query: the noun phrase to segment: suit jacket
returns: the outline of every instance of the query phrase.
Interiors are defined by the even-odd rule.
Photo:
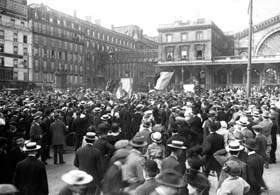
[[[64,133],[66,132],[66,128],[65,124],[61,121],[56,121],[52,123],[51,122],[50,128],[50,132],[52,139],[51,138],[52,142],[51,140],[52,145],[64,145],[65,141],[65,138]]]
[[[8,161],[7,154],[1,151],[0,152],[0,184],[7,183],[9,183],[11,178],[11,173],[9,169],[9,163]]]
[[[96,185],[100,186],[101,181],[103,178],[103,168],[101,158],[101,152],[97,149],[92,146],[93,145],[87,144],[84,146],[79,148],[76,152],[75,158],[74,161],[74,165],[80,169],[81,170],[86,172],[92,176],[94,178],[91,184],[92,186]]]
[[[46,195],[49,193],[48,188],[48,184],[46,170],[44,164],[35,157],[31,156],[28,156],[27,158],[17,164],[14,181],[16,186],[19,190],[20,191],[20,195]]]
[[[108,170],[105,175],[104,180],[103,187],[103,191],[104,195],[115,195],[119,194],[124,186],[124,182],[123,181],[121,165],[113,164]]]
[[[219,150],[224,148],[224,140],[223,136],[218,134],[214,132],[215,133],[212,133],[206,137],[205,142],[203,146],[202,155],[205,155],[205,168],[209,170],[214,170],[221,169],[221,165],[216,161],[213,155],[215,152]]]
[[[125,165],[123,167],[124,179],[125,181],[134,180],[134,185],[130,186],[133,188],[135,188],[143,182],[144,182],[143,169],[142,164],[144,163],[144,159],[145,160],[140,151],[133,149],[132,149],[127,157],[127,161]]]
[[[266,138],[263,134],[259,134],[255,137],[257,148],[256,153],[257,153],[262,156],[265,161],[266,159],[266,154],[267,142]]]
[[[238,163],[241,168],[241,173],[240,177],[242,177],[246,182],[247,180],[247,168],[246,163],[241,160],[237,157],[235,156],[225,155],[223,154],[228,153],[224,150],[226,149],[221,149],[223,150],[218,150],[218,151],[214,153],[214,158],[218,161],[221,166],[223,166],[227,161],[232,160]],[[219,188],[225,179],[228,178],[228,174],[222,169],[218,182],[218,184],[217,188]]]
[[[101,158],[102,162],[103,170],[107,170],[108,168],[109,161],[111,157],[112,157],[115,150],[113,145],[108,142],[106,137],[100,137],[100,138],[96,140],[93,144],[93,147],[97,149],[101,152]]]
[[[208,118],[205,122],[204,120],[203,127],[203,134],[204,140],[210,133],[210,125],[213,121]]]
[[[155,178],[148,178],[144,183],[136,188],[135,195],[150,195],[151,193],[152,192],[153,192],[155,188],[159,186],[160,185],[156,182]]]
[[[43,131],[41,127],[38,123],[34,122],[33,122],[30,128],[30,132],[29,133],[31,141],[33,141],[40,145],[41,145],[41,139],[43,135]]]
[[[265,136],[267,140],[267,144],[270,145],[272,144],[271,133],[271,129],[273,125],[272,121],[270,119],[268,120],[264,120],[259,123],[259,125],[263,126],[263,130],[262,132],[264,136]]]
[[[261,187],[264,187],[263,174],[263,169],[264,161],[262,157],[258,154],[256,153],[252,153],[254,154],[249,154],[247,158],[247,166],[248,182],[251,188],[250,189],[248,193],[250,195],[257,195],[261,193],[260,190]]]
[[[178,134],[175,134],[173,135],[167,140],[167,144],[171,144],[172,142],[172,140],[176,140],[181,141],[183,142],[185,147],[188,147],[187,139],[182,136]],[[179,156],[178,161],[180,163],[182,172],[186,171],[185,170],[185,168],[186,154],[185,149],[181,156]],[[171,152],[169,147],[166,147],[166,153],[165,157],[166,156],[170,155]]]
[[[75,119],[74,120],[72,124],[72,130],[76,132],[77,135],[83,136],[85,133],[88,127],[88,122],[87,118],[81,118],[79,117]]]
[[[177,171],[178,173],[183,175],[183,170],[181,165],[178,160],[177,160],[175,156],[171,155],[169,155],[169,156],[163,159],[161,166],[161,170],[164,171],[162,170],[172,169]]]
[[[15,147],[11,150],[9,151],[8,156],[8,160],[10,168],[11,173],[13,174],[15,171],[17,163],[18,163],[26,158],[26,154],[22,151],[21,150],[17,145],[16,147]]]
[[[218,111],[217,114],[217,118],[216,116],[217,121],[226,121],[227,123],[228,118],[227,114],[223,111]]]

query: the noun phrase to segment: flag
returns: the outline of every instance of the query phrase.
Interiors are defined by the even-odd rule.
[[[132,92],[132,86],[133,80],[130,78],[121,78],[121,81],[120,81],[118,89],[116,93],[116,97],[119,99],[127,98],[131,98]]]
[[[159,78],[157,79],[156,86],[154,88],[157,90],[164,90],[168,85],[174,73],[175,72],[161,72]]]

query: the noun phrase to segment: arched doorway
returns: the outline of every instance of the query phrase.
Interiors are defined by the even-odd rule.
[[[240,69],[234,69],[232,73],[232,83],[235,84],[239,84],[243,83],[243,71]]]
[[[269,68],[265,70],[264,73],[264,84],[269,85],[273,85],[277,84],[277,73],[276,69],[273,68]]]

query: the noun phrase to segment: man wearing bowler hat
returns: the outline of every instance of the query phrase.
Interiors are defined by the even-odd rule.
[[[14,182],[17,188],[19,189],[20,195],[48,195],[49,191],[48,190],[48,183],[46,171],[44,164],[37,159],[36,157],[36,153],[40,150],[41,146],[36,144],[36,142],[27,142],[23,148],[23,151],[27,153],[29,155],[22,161],[21,161],[17,164],[15,173]]]

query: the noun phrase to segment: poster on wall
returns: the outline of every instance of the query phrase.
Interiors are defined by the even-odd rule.
[[[193,84],[185,84],[183,85],[184,91],[185,92],[187,93],[188,92],[195,92],[194,89],[195,85]]]

